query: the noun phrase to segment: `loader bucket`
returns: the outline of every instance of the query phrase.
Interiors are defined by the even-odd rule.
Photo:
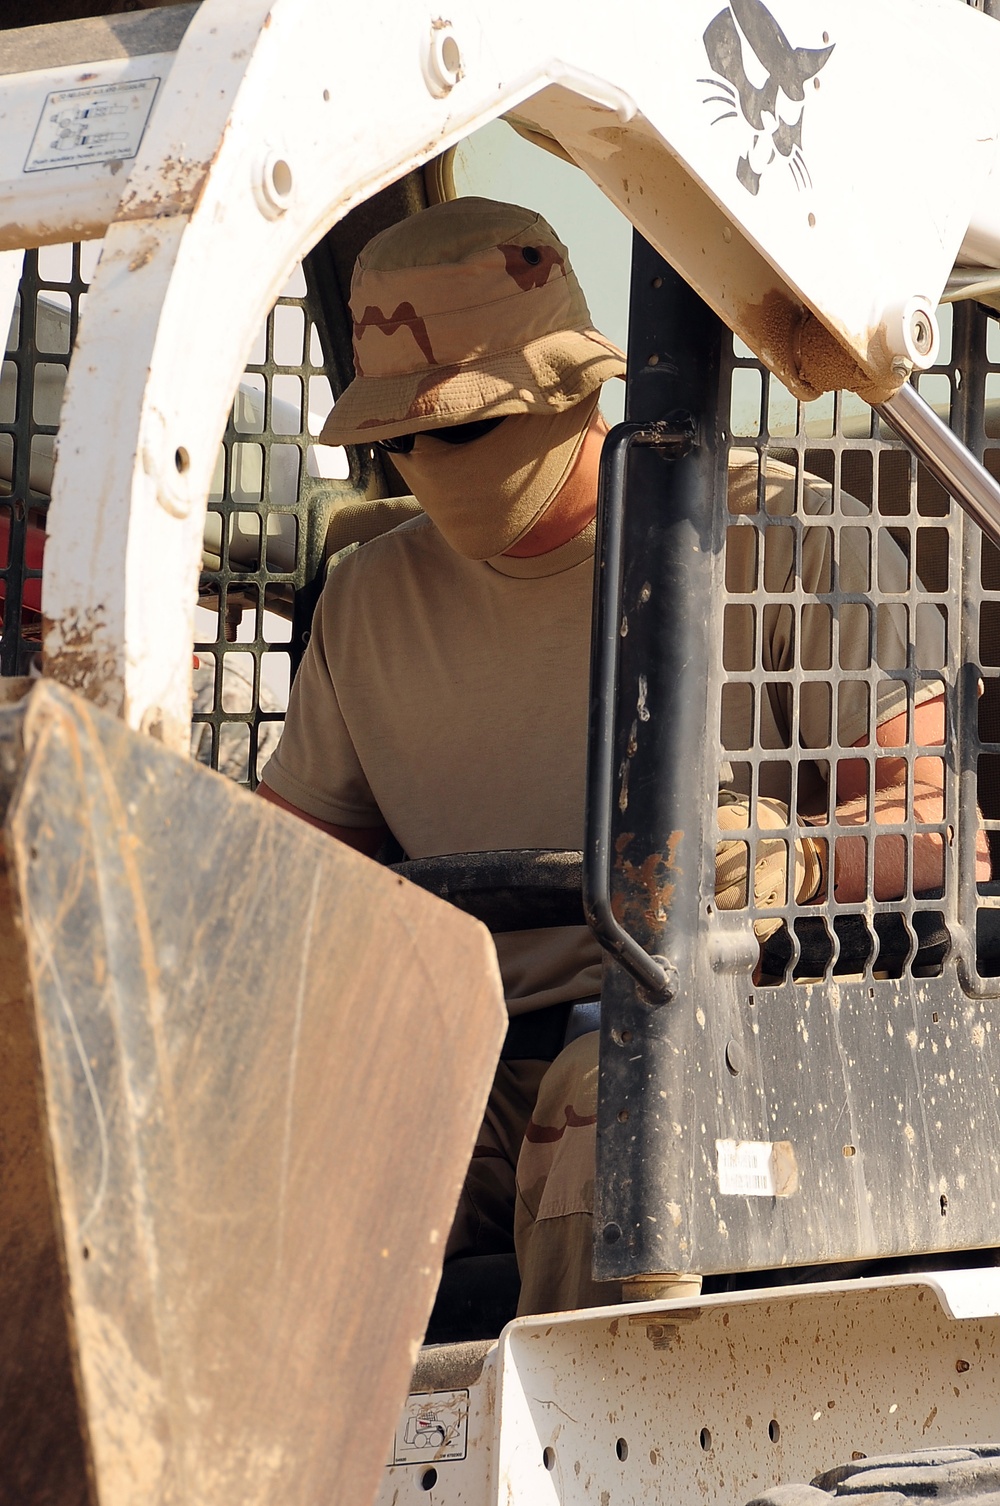
[[[43,681],[15,704],[0,705],[0,808],[5,818],[0,904],[0,1470],[5,1499],[62,1506],[137,1506],[141,1503],[259,1506],[288,1502],[359,1503],[372,1499],[435,1291],[446,1236],[506,1023],[491,940],[481,925],[213,773],[178,757],[63,689]]]

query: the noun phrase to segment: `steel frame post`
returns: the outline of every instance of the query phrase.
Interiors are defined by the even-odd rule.
[[[646,1218],[642,1188],[629,1172],[633,1161],[663,1157],[673,1137],[671,1099],[679,1102],[695,1041],[704,952],[699,946],[701,895],[713,893],[704,870],[705,822],[715,814],[710,765],[704,757],[708,709],[709,643],[705,620],[719,558],[720,498],[725,490],[725,448],[715,445],[722,324],[678,274],[637,233],[633,251],[627,420],[690,425],[695,438],[688,452],[675,460],[646,447],[632,450],[623,523],[622,599],[614,740],[611,836],[613,913],[638,945],[661,959],[673,994],[667,1001],[646,989],[619,962],[609,961],[603,994],[594,1271],[599,1279],[617,1279],[678,1268],[658,1251],[658,1225]],[[644,1059],[650,1050],[676,1064],[672,1092],[662,1075],[653,1084]],[[593,829],[604,813],[589,809],[586,854],[593,861]],[[592,688],[592,729],[601,730],[598,686]],[[591,745],[591,767],[602,749]]]

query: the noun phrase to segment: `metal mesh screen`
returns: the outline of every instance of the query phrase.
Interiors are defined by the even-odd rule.
[[[75,339],[80,310],[94,258],[91,247],[59,246],[25,253],[21,285],[7,339],[0,385],[0,585],[3,597],[3,625],[0,637],[0,675],[28,674],[41,642],[40,585],[45,523],[51,480],[54,441],[72,344]]]
[[[637,237],[633,277],[630,412],[642,421],[688,407],[715,442],[668,467],[635,457],[624,512],[623,622],[617,704],[628,709],[637,687],[650,721],[633,737],[623,708],[615,755],[631,759],[629,806],[613,819],[619,906],[642,942],[674,965],[672,999],[656,1004],[612,963],[603,992],[594,1270],[602,1280],[660,1271],[735,1272],[992,1248],[996,1241],[1000,1164],[995,1149],[994,999],[998,990],[997,895],[986,850],[1000,834],[1000,555],[865,405],[846,394],[798,405]],[[917,384],[969,446],[1000,474],[996,320],[978,306],[944,310],[941,359]],[[662,352],[685,352],[663,379]]]
[[[971,832],[960,828],[961,760],[947,754],[976,686],[963,671],[979,650],[965,641],[965,623],[977,609],[978,583],[967,579],[963,617],[962,517],[942,490],[852,394],[829,394],[812,405],[800,405],[735,341],[722,380],[730,392],[728,513],[724,557],[725,598],[716,690],[719,779],[723,792],[717,839],[726,843],[732,872],[756,871],[756,884],[731,887],[722,903],[749,912],[763,951],[757,979],[762,984],[873,972],[877,976],[938,974],[948,946],[946,919],[960,917],[959,856]],[[967,329],[984,334],[985,318],[963,309],[961,357],[945,307],[940,363],[918,379],[921,392],[948,421],[961,423],[978,380]],[[906,760],[908,814],[885,800],[885,789],[900,774],[899,758]],[[880,745],[890,726],[900,746]],[[913,779],[923,793],[913,814]],[[818,855],[823,877],[804,857]]]
[[[196,757],[253,786],[280,732],[291,677],[303,649],[322,576],[326,530],[331,513],[344,500],[356,500],[367,478],[359,473],[365,458],[321,447],[315,441],[333,397],[327,373],[324,309],[299,267],[261,329],[233,405],[210,490],[196,628],[192,744]],[[28,674],[41,646],[40,598],[45,519],[51,485],[53,446],[66,375],[81,309],[101,246],[62,245],[26,253],[20,291],[9,334],[0,385],[0,588],[3,598],[0,674]]]
[[[291,677],[304,643],[317,592],[309,588],[320,574],[327,521],[339,491],[350,488],[342,455],[317,447],[316,436],[333,399],[325,368],[321,318],[299,268],[270,314],[253,350],[231,414],[208,500],[196,657],[193,736],[201,757],[236,779],[254,784],[279,735]],[[342,476],[317,475],[322,469],[342,471]]]
[[[751,359],[735,349],[731,359],[732,463],[726,550],[726,598],[719,695],[720,763],[730,763],[729,783],[748,800],[745,833],[728,822],[721,835],[787,872],[795,839],[807,834],[820,848],[827,867],[840,861],[864,872],[873,903],[762,907],[744,894],[770,966],[803,978],[863,971],[866,960],[880,976],[897,976],[904,967],[920,976],[938,973],[947,947],[945,921],[979,990],[1000,971],[996,884],[972,881],[977,799],[995,866],[1000,810],[1000,605],[1000,554],[960,516],[940,487],[857,399],[839,393],[803,408]],[[1000,324],[982,309],[968,306],[944,311],[940,363],[918,379],[919,389],[996,475],[1000,470],[1000,372]],[[873,734],[890,707],[905,708],[907,740],[899,751],[944,792],[937,810],[924,805],[923,819],[894,821],[876,809],[875,789],[889,753]],[[943,694],[947,702],[946,752],[940,731],[915,733],[913,708]],[[863,790],[850,817],[833,809],[838,774]],[[943,883],[930,883],[923,849],[943,860]],[[784,828],[778,806],[810,815],[810,824]]]

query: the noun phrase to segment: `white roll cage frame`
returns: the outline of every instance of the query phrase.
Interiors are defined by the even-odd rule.
[[[803,398],[816,394],[800,368],[799,331],[811,312],[857,364],[857,381],[890,392],[934,355],[913,342],[914,318],[932,310],[958,257],[979,265],[1000,263],[1000,194],[993,172],[1000,121],[1000,31],[988,17],[946,0],[770,0],[794,47],[833,50],[802,99],[789,104],[801,123],[805,176],[755,138],[760,187],[751,193],[735,171],[753,133],[738,104],[720,120],[704,33],[726,0],[626,0],[613,8],[596,0],[456,1],[443,14],[417,0],[344,7],[320,0],[202,0],[174,55],[96,59],[84,66],[28,67],[0,79],[7,106],[0,175],[0,315],[12,298],[19,249],[82,236],[105,236],[67,381],[54,475],[43,598],[45,671],[181,751],[188,745],[193,621],[208,488],[227,413],[256,331],[297,261],[353,206],[506,111],[553,137],[782,380]],[[40,115],[56,89],[157,77],[156,101],[135,156],[27,170]]]

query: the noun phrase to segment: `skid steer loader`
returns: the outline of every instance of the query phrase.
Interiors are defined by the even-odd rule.
[[[993,1010],[1000,987],[1000,884],[975,875],[976,842],[1000,828],[1000,202],[997,22],[963,0],[703,0],[522,7],[461,0],[443,14],[406,0],[350,11],[308,0],[208,0],[0,32],[0,327],[11,326],[0,390],[0,782],[5,823],[0,921],[0,1496],[20,1503],[219,1503],[783,1501],[996,1493],[1000,1346],[998,1069]],[[354,254],[375,230],[456,189],[453,153],[497,119],[601,191],[632,228],[626,417],[608,436],[602,472],[585,851],[580,854],[468,854],[382,865],[352,854],[190,760],[192,653],[209,677],[195,736],[253,785],[262,730],[281,716],[260,690],[276,663],[293,671],[329,561],[380,529],[399,483],[372,451],[323,456],[314,411],[351,376],[346,286]],[[509,1321],[516,1282],[437,1291],[443,1244],[506,1024],[489,928],[560,924],[583,913],[604,946],[594,1274],[622,1286],[620,1305]],[[720,767],[746,791],[745,863],[777,841],[791,865],[815,769],[863,765],[868,811],[846,832],[829,802],[807,811],[831,872],[843,843],[861,843],[862,900],[715,903]],[[891,680],[911,710],[905,757],[938,760],[942,804],[934,822],[876,820],[879,747],[843,731]],[[761,745],[759,704],[771,695],[827,724],[825,747]],[[778,612],[820,649],[778,676],[761,658],[766,623]],[[944,741],[918,745],[911,709],[928,692],[945,697]],[[938,838],[944,881],[930,891],[913,882],[914,841]],[[830,569],[806,591],[801,555],[820,529]],[[749,499],[726,484],[734,449],[757,471]],[[884,853],[907,873],[903,898],[878,891]],[[790,817],[776,832],[760,803],[777,789]]]

